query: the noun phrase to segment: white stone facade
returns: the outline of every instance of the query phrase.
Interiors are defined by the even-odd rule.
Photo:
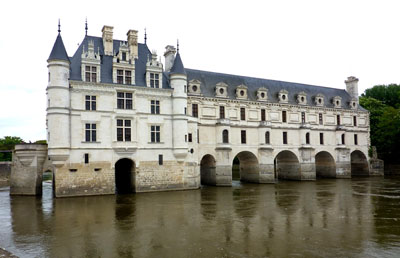
[[[55,176],[55,196],[110,194],[117,192],[137,192],[199,188],[201,184],[230,185],[232,181],[232,165],[236,156],[240,163],[240,176],[242,181],[261,183],[272,183],[277,179],[314,180],[318,176],[341,178],[350,178],[354,169],[368,175],[369,113],[364,110],[347,103],[339,96],[328,96],[321,92],[312,96],[304,91],[292,92],[283,88],[275,92],[266,84],[254,92],[244,83],[232,85],[221,80],[210,86],[198,78],[191,78],[191,73],[184,70],[176,71],[175,49],[168,45],[166,55],[168,72],[164,70],[155,53],[150,53],[145,43],[138,47],[136,30],[128,32],[128,43],[119,43],[120,49],[115,49],[112,40],[112,26],[103,26],[103,38],[86,37],[74,57],[64,58],[51,55],[48,61],[49,72],[47,121],[48,141],[48,155],[52,162]],[[85,74],[81,67],[90,62],[97,67],[96,81],[85,81]],[[132,71],[132,83],[117,80],[117,70],[121,67]],[[346,99],[357,98],[357,78],[350,77],[351,94]],[[235,95],[227,94],[230,89]]]

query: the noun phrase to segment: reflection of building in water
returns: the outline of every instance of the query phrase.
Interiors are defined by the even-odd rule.
[[[210,72],[184,68],[179,47],[167,46],[164,54],[165,60],[164,65],[154,51],[150,52],[147,42],[138,43],[138,32],[130,29],[125,40],[113,39],[113,27],[104,25],[101,37],[86,35],[73,56],[68,56],[59,32],[48,61],[49,79],[47,90],[47,112],[48,154],[54,166],[56,196],[111,194],[118,192],[137,192],[199,188],[200,183],[216,185],[232,185],[232,162],[238,159],[241,181],[257,183],[269,183],[278,178],[293,180],[313,180],[317,177],[350,178],[353,173],[368,175],[369,113],[358,105],[358,79],[350,76],[346,81],[346,90]]]

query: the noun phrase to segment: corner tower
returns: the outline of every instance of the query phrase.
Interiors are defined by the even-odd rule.
[[[69,157],[70,139],[70,98],[69,85],[70,63],[60,32],[60,23],[57,37],[50,55],[47,61],[48,63],[48,70],[49,76],[48,85],[46,89],[47,99],[47,113],[46,117],[47,127],[48,155],[56,166],[58,161],[61,165]]]
[[[185,139],[188,133],[188,120],[185,112],[187,105],[187,75],[180,56],[178,46],[176,56],[169,74],[171,88],[173,88],[172,98],[172,102],[173,126],[173,151],[175,158],[179,161],[184,161],[187,155],[188,151],[188,145]]]

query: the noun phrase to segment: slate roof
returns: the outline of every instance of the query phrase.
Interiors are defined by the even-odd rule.
[[[104,55],[103,41],[101,37],[85,36],[82,42],[79,46],[73,57],[71,57],[71,71],[70,78],[71,80],[82,81],[81,74],[81,57],[84,45],[86,52],[88,48],[88,42],[93,40],[94,46],[94,50],[96,54],[99,49],[101,60],[101,75],[100,79],[102,83],[113,83],[112,73],[113,57]],[[138,57],[135,61],[135,86],[146,86],[146,64],[149,55],[151,58],[151,52],[148,48],[146,44],[138,43]],[[126,41],[114,40],[113,43],[113,50],[116,54],[119,52],[119,48],[122,42],[126,43]],[[170,88],[168,79],[164,72],[162,81],[163,83],[162,88]]]
[[[324,107],[333,108],[332,98],[339,95],[342,99],[342,108],[346,109],[350,109],[349,102],[351,101],[351,97],[345,90],[304,84],[265,79],[234,75],[189,69],[187,67],[186,71],[189,82],[194,79],[200,80],[201,84],[200,88],[202,94],[207,97],[215,97],[215,88],[217,83],[223,82],[228,85],[228,97],[231,99],[236,99],[236,87],[242,84],[248,87],[248,100],[257,101],[257,90],[262,87],[268,89],[268,103],[279,103],[278,95],[279,91],[283,89],[288,91],[288,103],[291,104],[298,105],[297,100],[297,94],[304,91],[307,95],[307,106],[316,106],[314,99],[317,94],[324,94]],[[359,105],[359,109],[363,109]]]
[[[51,60],[61,60],[70,61],[68,56],[61,36],[60,33],[59,33],[53,46],[53,48],[48,59],[48,61]]]
[[[178,51],[175,57],[173,65],[170,72],[172,74],[186,74],[186,72],[179,53]]]

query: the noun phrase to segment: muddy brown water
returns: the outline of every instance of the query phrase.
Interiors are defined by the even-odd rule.
[[[281,181],[276,184],[244,184],[234,180],[233,187],[204,187],[198,190],[150,193],[114,196],[101,196],[53,199],[51,195],[51,182],[44,182],[44,194],[42,198],[9,196],[9,187],[0,187],[0,246],[20,257],[400,257],[400,178],[356,178],[349,180],[319,180],[312,182],[297,182]]]

